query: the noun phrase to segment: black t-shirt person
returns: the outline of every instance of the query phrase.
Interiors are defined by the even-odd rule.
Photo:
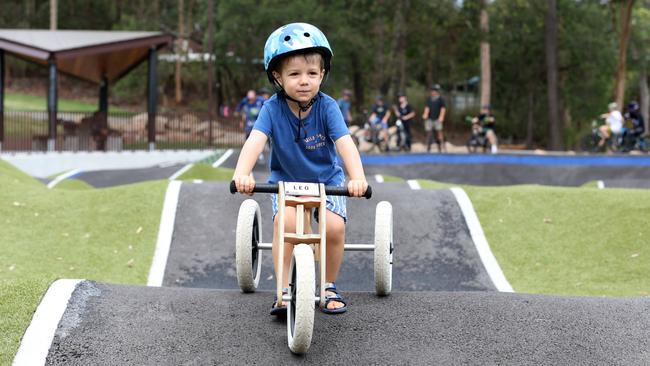
[[[426,104],[429,109],[429,118],[435,121],[435,120],[439,119],[441,111],[441,109],[446,107],[444,100],[441,95],[436,97],[429,97],[427,100],[427,104]]]
[[[414,111],[408,102],[403,108],[401,105],[396,106],[399,113],[399,118],[405,123],[410,123],[413,119],[413,117],[412,117],[408,119],[403,118],[412,112]]]

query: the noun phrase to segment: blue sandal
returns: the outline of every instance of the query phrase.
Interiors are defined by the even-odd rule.
[[[277,295],[276,297],[275,295],[274,300],[272,307],[270,311],[270,315],[282,316],[286,316],[287,312],[287,307],[285,306],[278,306],[278,302]],[[288,288],[283,288],[282,291],[282,295],[284,295],[288,294]]]
[[[343,313],[347,311],[347,303],[344,299],[341,294],[338,293],[335,283],[325,283],[325,292],[334,292],[334,295],[325,295],[325,303],[323,307],[320,307],[320,309],[323,313],[330,314],[339,314]],[[343,305],[342,307],[333,309],[328,309],[327,306],[332,301],[341,302]]]

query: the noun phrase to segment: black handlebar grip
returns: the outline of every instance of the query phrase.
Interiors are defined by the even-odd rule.
[[[364,196],[366,199],[370,199],[372,196],[372,189],[370,185],[368,185],[368,186],[364,195]]]
[[[279,186],[276,184],[256,183],[253,192],[256,193],[278,193]],[[347,187],[329,186],[325,186],[325,193],[328,195],[347,196],[349,197],[350,195]],[[369,185],[363,197],[369,200],[372,196],[372,189]],[[237,189],[234,180],[230,184],[230,191],[232,194],[237,193]]]

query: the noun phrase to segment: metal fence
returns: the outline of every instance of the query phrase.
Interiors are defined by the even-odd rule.
[[[149,148],[147,123],[148,113],[116,112],[109,113],[107,119],[107,129],[93,112],[58,112],[57,117],[57,136],[55,144],[55,151],[97,151],[144,150]],[[207,113],[187,112],[163,112],[157,114],[155,119],[156,149],[198,149],[242,146],[244,142],[244,135],[240,127],[240,119],[219,117],[210,121]],[[48,140],[48,113],[39,111],[4,111],[4,141],[2,151],[46,151]]]

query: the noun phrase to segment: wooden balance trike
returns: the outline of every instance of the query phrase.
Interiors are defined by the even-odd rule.
[[[350,196],[347,187],[326,186],[322,184],[295,182],[280,182],[276,184],[256,184],[253,193],[278,193],[278,232],[279,242],[293,244],[294,248],[289,273],[289,294],[282,294],[282,277],[283,269],[284,245],[279,245],[276,294],[278,301],[285,301],[289,303],[287,307],[287,326],[288,344],[291,351],[298,354],[306,353],[310,346],[313,330],[315,303],[325,307],[326,239],[326,195]],[[262,243],[262,221],[259,204],[254,199],[246,199],[240,206],[236,231],[236,267],[238,283],[242,292],[254,292],[258,286],[261,269],[261,250],[272,250],[272,243]],[[374,244],[344,244],[344,250],[353,251],[374,251],[375,292],[382,297],[391,293],[393,250],[392,206],[388,201],[377,203],[375,221],[375,237]],[[296,233],[285,233],[284,228],[285,207],[296,207]],[[313,208],[318,208],[318,233],[312,233],[312,213]],[[318,296],[316,296],[315,261],[320,263],[320,283]],[[364,197],[369,199],[373,193],[369,186]],[[236,193],[236,184],[232,181],[230,187],[231,193]]]

